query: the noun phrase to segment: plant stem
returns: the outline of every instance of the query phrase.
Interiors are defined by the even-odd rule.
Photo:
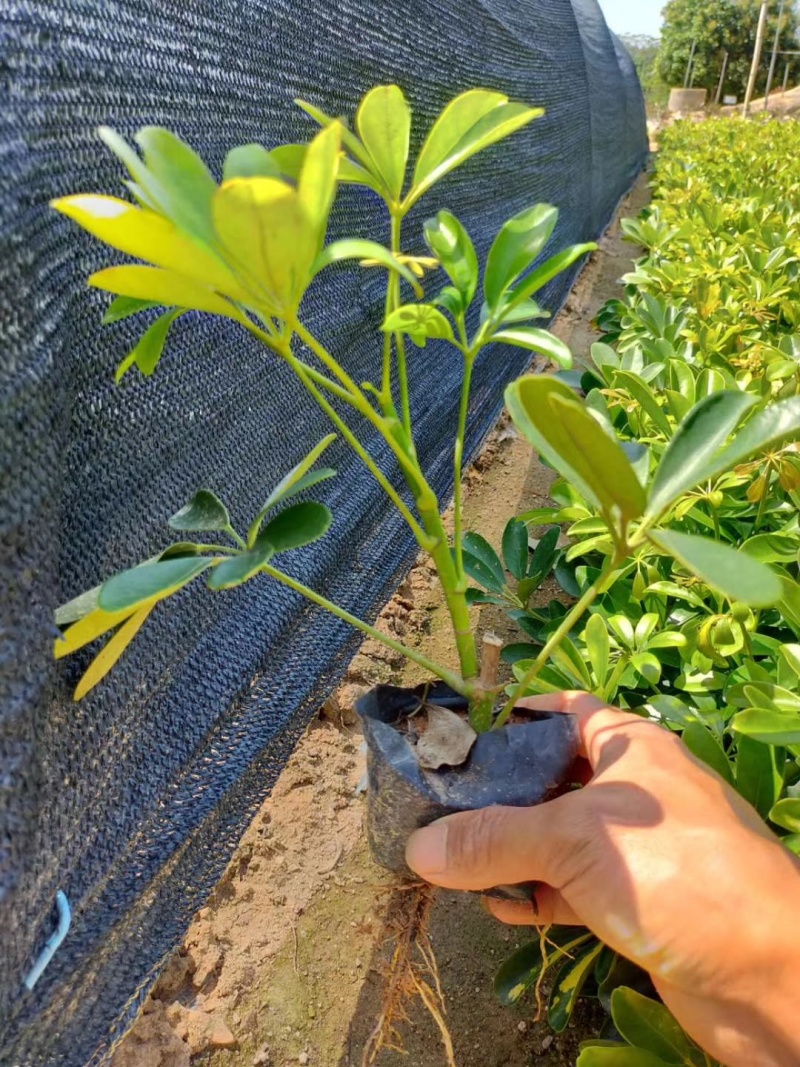
[[[461,587],[466,591],[467,584],[463,563],[462,532],[463,526],[463,491],[462,487],[464,447],[474,360],[473,355],[465,354],[459,419],[454,449],[454,532],[455,566],[457,577]]]
[[[598,597],[610,587],[616,577],[616,571],[622,560],[618,554],[610,560],[608,565],[595,584],[589,588],[571,610],[544,646],[531,667],[520,682],[515,686],[509,699],[495,720],[494,727],[499,728],[507,722],[517,702],[524,694],[529,685],[538,675],[549,659],[552,652],[570,632]]]
[[[400,391],[400,404],[402,421],[408,440],[412,441],[412,431],[409,390],[405,346],[405,341],[403,335],[398,333],[394,336],[397,355],[398,382]],[[402,217],[395,209],[391,209],[391,243],[390,247],[393,254],[397,255],[401,254],[401,239]],[[400,278],[396,271],[390,272],[388,293],[392,312],[400,306],[401,298]]]
[[[327,599],[318,593],[268,564],[264,564],[261,569],[266,574],[295,591],[325,610],[346,622],[358,630],[380,642],[442,680],[455,691],[469,699],[473,693],[474,686],[470,685],[457,674],[435,663],[413,649],[395,640]]]
[[[605,686],[600,694],[598,694],[600,698],[607,702],[613,698],[617,686],[624,673],[628,666],[628,656],[623,653],[620,658]]]
[[[764,476],[764,488],[760,499],[757,513],[754,525],[754,531],[757,532],[763,523],[770,486],[772,471],[770,464],[768,462]]]
[[[286,351],[281,353],[295,372],[302,383],[341,433],[350,446],[362,461],[406,521],[420,547],[427,551],[431,550],[431,540],[393,486],[349,427],[311,381],[302,362],[296,359],[287,345]]]

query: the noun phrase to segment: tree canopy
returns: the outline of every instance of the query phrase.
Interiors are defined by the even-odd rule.
[[[693,40],[696,44],[693,86],[716,91],[722,68],[725,50],[729,52],[729,62],[724,91],[743,96],[749,76],[761,4],[760,0],[668,0],[664,12],[664,22],[658,69],[661,78],[671,86],[683,86]],[[758,89],[765,87],[771,51],[781,0],[770,0],[767,38],[759,76]],[[786,5],[780,45],[783,50],[797,48],[797,18],[791,0]]]

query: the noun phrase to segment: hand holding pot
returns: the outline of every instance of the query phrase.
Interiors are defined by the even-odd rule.
[[[408,865],[426,880],[448,888],[476,891],[503,883],[542,882],[535,906],[490,901],[490,909],[504,921],[520,924],[581,924],[650,973],[661,996],[681,1024],[710,1054],[732,1067],[787,1067],[800,1062],[800,1038],[794,1022],[800,1009],[800,990],[796,970],[800,954],[800,864],[767,829],[753,808],[687,750],[677,736],[646,720],[611,709],[585,693],[563,693],[522,702],[529,709],[573,713],[580,727],[586,786],[535,809],[497,807],[451,816],[413,834],[407,849]]]

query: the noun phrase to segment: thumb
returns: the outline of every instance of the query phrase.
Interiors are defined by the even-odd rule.
[[[531,881],[541,881],[559,890],[569,880],[571,863],[576,851],[576,837],[572,801],[577,794],[571,794],[535,808],[494,807],[449,816],[413,834],[407,844],[406,857],[409,867],[427,881],[446,888],[474,891]]]

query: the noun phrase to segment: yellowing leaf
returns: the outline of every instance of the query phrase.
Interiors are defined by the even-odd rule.
[[[160,305],[204,311],[228,317],[240,322],[244,321],[244,316],[235,306],[208,287],[183,275],[155,267],[143,266],[122,266],[104,269],[90,276],[88,285],[113,293],[155,302]]]
[[[57,660],[73,653],[124,622],[134,612],[134,608],[110,613],[97,608],[69,627],[61,639],[57,639],[54,644],[54,656]]]
[[[90,665],[75,690],[73,699],[78,702],[108,674],[147,619],[154,606],[154,602],[141,607],[113,636]]]
[[[356,128],[364,146],[369,153],[376,173],[381,177],[391,197],[397,200],[402,194],[409,151],[411,120],[411,113],[402,90],[397,85],[377,86],[367,94],[361,103],[356,116]]]
[[[154,265],[188,277],[247,304],[249,295],[220,261],[178,230],[170,220],[152,211],[143,210],[117,198],[97,195],[76,195],[62,198],[51,202],[52,207],[73,220],[85,230],[111,247]]]
[[[298,190],[299,200],[302,208],[317,231],[317,253],[322,249],[327,228],[328,219],[336,191],[342,128],[339,123],[334,123],[319,134],[307,149],[299,179]]]
[[[258,295],[259,304],[286,313],[295,313],[310,281],[312,267],[318,251],[319,227],[312,221],[296,190],[282,181],[271,178],[233,179],[223,184],[214,197],[213,210],[216,231],[227,253],[246,275],[247,283]]]

